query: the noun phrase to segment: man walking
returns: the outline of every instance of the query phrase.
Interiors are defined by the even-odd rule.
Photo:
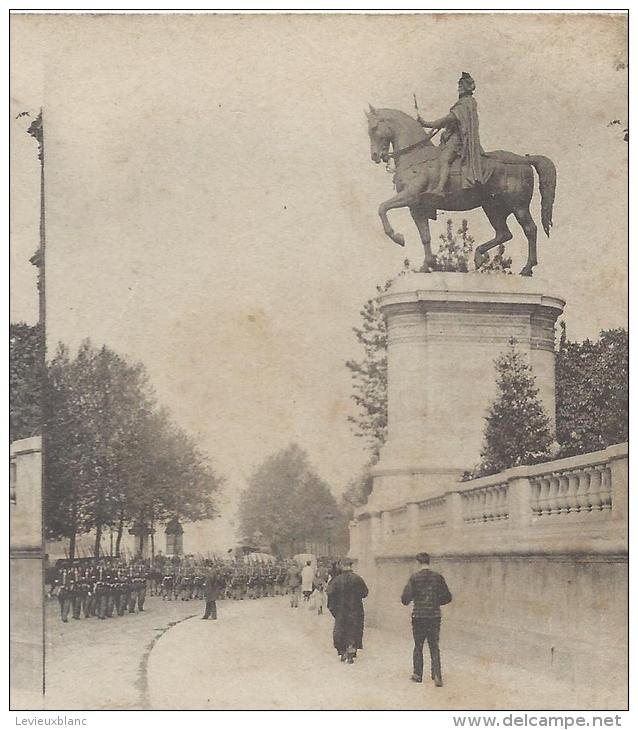
[[[431,677],[437,687],[443,687],[439,646],[439,638],[441,619],[441,613],[440,606],[450,603],[452,598],[444,578],[439,574],[429,569],[430,557],[426,552],[417,554],[416,558],[421,566],[420,570],[411,576],[403,591],[401,598],[403,605],[408,605],[413,601],[412,624],[414,641],[413,662],[413,673],[410,680],[418,683],[422,682],[423,668],[423,649],[424,643],[427,639],[431,661]]]
[[[291,608],[298,608],[300,588],[302,580],[298,565],[294,561],[288,570],[287,579],[290,597],[290,604]]]
[[[329,583],[327,588],[328,600],[328,608],[335,619],[333,634],[333,644],[342,661],[352,664],[357,654],[357,650],[362,648],[362,639],[364,627],[364,612],[362,600],[368,595],[368,589],[363,579],[352,570],[353,561],[347,558],[341,561],[342,572]]]
[[[217,575],[214,573],[210,573],[206,579],[204,587],[204,597],[206,602],[205,613],[202,620],[210,619],[217,620],[216,601],[219,597],[220,591],[220,587]]]

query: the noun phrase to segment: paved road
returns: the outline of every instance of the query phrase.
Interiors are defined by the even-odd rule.
[[[166,602],[150,597],[144,613],[105,620],[83,619],[62,624],[57,617],[57,601],[51,602],[47,612],[47,709],[531,709],[577,709],[586,706],[587,688],[583,688],[585,700],[544,677],[517,670],[476,663],[448,649],[444,624],[442,638],[444,688],[436,688],[428,681],[419,686],[409,681],[412,648],[407,610],[405,630],[399,635],[366,627],[363,650],[354,665],[340,664],[331,642],[332,616],[319,616],[303,607],[291,610],[284,598],[218,602],[219,621],[202,621],[203,602]]]
[[[420,685],[410,682],[412,645],[407,611],[405,632],[402,637],[368,628],[364,637],[364,648],[354,665],[341,664],[332,646],[332,616],[319,616],[305,608],[291,609],[284,599],[263,599],[258,601],[219,604],[219,621],[186,620],[168,631],[155,644],[148,661],[148,700],[151,708],[196,709],[470,709],[539,708],[549,702],[563,709],[568,703],[564,691],[531,674],[470,664],[446,650],[443,635],[443,665],[445,686],[437,689],[429,680]]]
[[[65,624],[59,620],[58,600],[48,600],[46,612],[46,649],[45,660],[46,682],[45,707],[49,709],[138,709],[146,703],[146,661],[154,640],[178,622],[200,611],[201,601],[179,601],[163,602],[157,598],[147,598],[144,612],[103,620],[94,618],[75,620],[71,619]]]

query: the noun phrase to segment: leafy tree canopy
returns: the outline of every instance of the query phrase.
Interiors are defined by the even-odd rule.
[[[22,323],[10,323],[10,404],[9,423],[10,441],[31,437],[42,433],[41,391],[42,371],[42,353],[41,330],[38,325],[33,326]]]
[[[131,364],[108,347],[96,348],[87,339],[73,358],[66,347],[60,345],[48,368],[46,403],[48,426],[45,432],[45,522],[49,538],[69,537],[72,549],[77,534],[96,529],[95,552],[99,549],[101,534],[105,527],[117,527],[119,544],[124,526],[140,522],[150,525],[176,517],[183,520],[199,520],[215,515],[214,497],[222,482],[191,438],[171,422],[167,412],[158,408],[144,368],[141,364]]]
[[[259,532],[277,553],[293,553],[297,546],[307,541],[313,542],[325,541],[327,531],[331,531],[333,543],[345,537],[345,518],[327,484],[319,477],[310,464],[307,453],[296,444],[291,444],[286,448],[266,458],[248,479],[248,486],[241,496],[239,513],[241,534],[252,536]]]
[[[597,450],[629,440],[628,397],[629,338],[626,329],[602,330],[597,341],[569,342],[564,327],[556,357],[556,396],[557,438],[561,445],[561,455],[568,456]]]

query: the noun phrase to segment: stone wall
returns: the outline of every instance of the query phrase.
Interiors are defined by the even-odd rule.
[[[42,469],[40,436],[12,442],[10,450],[10,625],[11,709],[38,709],[42,707],[43,695],[44,658],[43,560],[42,541]]]
[[[591,708],[620,707],[626,702],[628,603],[627,539],[628,473],[628,447],[624,443],[595,453],[510,470],[493,476],[452,485],[435,497],[377,511],[362,507],[351,524],[351,556],[357,558],[357,569],[370,585],[370,596],[366,603],[367,622],[398,631],[409,631],[409,610],[400,604],[400,593],[410,573],[416,569],[415,553],[426,549],[433,557],[432,567],[445,575],[455,600],[444,609],[443,641],[480,660],[504,662],[547,674],[547,678],[591,686]]]

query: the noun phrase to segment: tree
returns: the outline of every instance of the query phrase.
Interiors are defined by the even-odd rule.
[[[239,511],[241,533],[248,536],[260,532],[276,553],[294,553],[305,541],[321,541],[325,539],[327,530],[331,531],[336,542],[344,538],[345,518],[328,486],[314,471],[304,450],[294,443],[286,448],[266,458],[248,479],[248,487],[241,495]]]
[[[42,362],[42,346],[41,329],[39,325],[30,326],[22,322],[10,324],[10,418],[9,423],[10,441],[30,437],[42,433],[42,406],[41,402]]]
[[[463,219],[459,228],[455,231],[452,219],[448,219],[446,223],[446,232],[439,235],[439,247],[435,256],[436,260],[432,270],[448,272],[459,272],[464,273],[469,271],[475,240],[469,232],[467,220]],[[482,273],[495,272],[511,273],[512,260],[504,256],[505,249],[502,245],[497,248],[495,255],[491,258],[488,252],[479,269]]]
[[[469,262],[473,248],[474,240],[470,234],[468,229],[467,220],[463,220],[460,228],[455,233],[453,229],[453,221],[449,218],[446,224],[446,232],[439,236],[439,248],[436,254],[436,270],[440,271],[457,272],[467,272]]]
[[[372,491],[373,485],[373,479],[370,473],[371,464],[369,464],[362,473],[350,481],[346,487],[342,495],[342,509],[350,518],[356,508],[366,503],[368,498]]]
[[[70,557],[74,558],[76,536],[90,530],[92,525],[89,513],[88,496],[84,487],[88,466],[86,433],[83,422],[82,401],[79,395],[80,387],[78,362],[71,361],[67,348],[60,344],[48,369],[46,398],[49,417],[45,436],[46,440],[44,467],[45,471],[44,510],[46,536],[50,539],[68,538]]]
[[[597,341],[569,342],[564,327],[556,355],[556,413],[557,439],[561,445],[561,455],[568,456],[603,449],[610,445],[628,440],[628,374],[629,342],[627,330],[619,329],[601,331]]]
[[[488,412],[484,433],[484,443],[481,452],[481,463],[471,476],[475,477],[493,474],[515,466],[538,463],[551,458],[552,439],[549,420],[540,401],[531,368],[523,354],[516,349],[513,338],[507,351],[495,361],[498,393]]]
[[[85,340],[73,360],[64,346],[59,348],[49,368],[47,396],[51,417],[45,452],[45,517],[47,533],[51,537],[69,537],[72,556],[77,535],[95,529],[94,555],[98,555],[104,528],[117,529],[116,550],[118,554],[125,525],[139,523],[151,527],[158,521],[176,517],[188,520],[204,519],[214,514],[214,496],[222,481],[213,471],[206,459],[188,435],[171,423],[166,412],[158,409],[143,365],[130,363],[107,347],[97,349]]]
[[[379,295],[388,289],[394,279],[390,279],[382,286],[377,286],[377,297],[368,300],[360,311],[362,325],[353,329],[358,342],[363,348],[363,358],[359,360],[348,360],[345,366],[350,370],[353,383],[353,395],[351,396],[357,407],[357,414],[348,416],[349,423],[354,424],[356,436],[364,439],[374,462],[378,459],[380,449],[385,441],[387,432],[387,330],[385,321],[379,307]]]

